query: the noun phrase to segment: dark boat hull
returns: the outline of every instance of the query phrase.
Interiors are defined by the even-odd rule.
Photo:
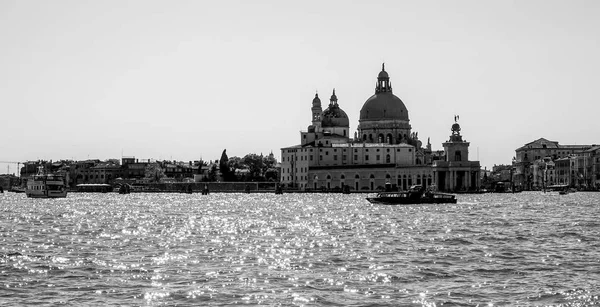
[[[397,205],[424,204],[438,204],[447,203],[456,204],[457,202],[456,198],[451,199],[441,198],[430,198],[424,197],[415,199],[394,197],[374,197],[372,198],[366,198],[369,202],[374,204]]]

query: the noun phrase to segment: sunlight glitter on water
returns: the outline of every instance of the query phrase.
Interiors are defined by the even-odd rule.
[[[598,213],[598,195],[581,193],[570,198],[529,193],[512,194],[460,195],[457,205],[374,206],[365,201],[363,195],[309,194],[212,194],[207,196],[182,194],[71,194],[63,200],[32,200],[10,193],[0,197],[0,275],[5,294],[0,294],[0,301],[15,304],[37,303],[50,306],[60,300],[76,305],[224,305],[247,304],[270,305],[410,305],[429,306],[461,304],[487,306],[520,305],[585,306],[598,304],[600,244]]]

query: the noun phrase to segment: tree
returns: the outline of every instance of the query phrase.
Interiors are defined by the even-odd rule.
[[[264,178],[262,178],[263,170],[264,166],[263,157],[260,156],[256,154],[248,154],[243,158],[243,162],[247,167],[248,169],[250,174],[250,178],[254,180],[260,180]]]
[[[152,182],[160,182],[161,178],[165,177],[164,171],[162,167],[157,163],[151,163],[146,166],[145,173],[145,178],[149,179],[151,183]]]
[[[210,169],[208,175],[208,181],[215,182],[217,178],[217,173],[218,169],[216,165],[217,164],[211,164]]]
[[[235,178],[229,166],[229,159],[226,153],[226,149],[224,149],[222,153],[222,155],[219,161],[219,169],[222,175],[223,179],[223,181],[231,181]]]

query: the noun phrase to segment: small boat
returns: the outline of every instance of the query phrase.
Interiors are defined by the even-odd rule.
[[[394,192],[384,192],[378,193],[376,197],[366,198],[370,203],[391,205],[408,204],[426,204],[449,203],[457,203],[456,195],[443,193],[428,191],[425,192],[421,185],[416,185],[411,187],[408,191]]]
[[[131,190],[131,186],[129,184],[125,183],[122,183],[118,189],[118,193],[121,194],[130,194]]]
[[[34,198],[65,198],[67,194],[67,190],[64,181],[63,176],[54,174],[45,174],[41,165],[38,169],[38,173],[31,178],[27,183],[25,190],[27,197]]]

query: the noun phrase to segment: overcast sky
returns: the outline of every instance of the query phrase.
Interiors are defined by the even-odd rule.
[[[599,94],[600,74],[600,1],[244,1],[18,1],[0,0],[0,161],[21,161],[41,159],[105,159],[131,155],[141,159],[207,160],[218,159],[225,148],[229,156],[243,156],[248,153],[274,153],[279,160],[280,148],[300,143],[299,131],[311,124],[311,102],[317,90],[325,107],[334,87],[341,107],[348,114],[352,131],[356,131],[361,107],[374,92],[377,75],[384,61],[396,95],[402,99],[409,110],[410,124],[424,144],[429,136],[434,149],[442,149],[441,143],[448,139],[455,114],[459,114],[463,137],[470,142],[470,160],[480,160],[483,167],[510,163],[517,147],[541,137],[567,144],[600,144]],[[8,164],[0,164],[0,173],[6,173]]]

